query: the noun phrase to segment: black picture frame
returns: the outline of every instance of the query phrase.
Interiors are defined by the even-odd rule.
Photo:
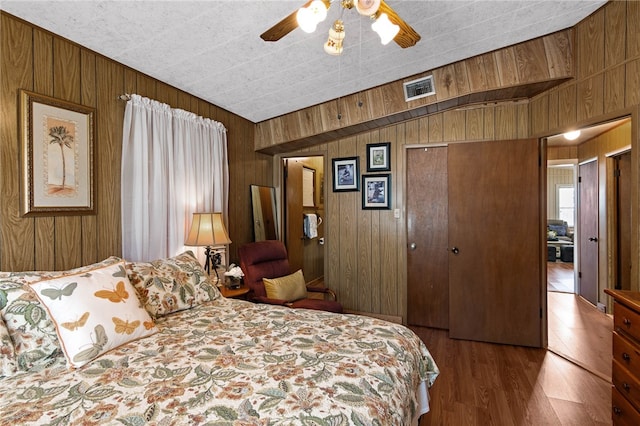
[[[334,192],[359,191],[360,187],[359,172],[359,157],[344,157],[342,158],[336,158],[332,159],[333,190]]]
[[[391,169],[390,146],[390,142],[385,142],[383,143],[367,144],[367,172],[390,171]]]
[[[391,209],[391,174],[371,174],[362,176],[362,209]]]

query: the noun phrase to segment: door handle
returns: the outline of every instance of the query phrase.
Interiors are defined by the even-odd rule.
[[[457,255],[459,253],[459,249],[456,247],[451,247],[453,248],[451,250],[453,254]]]
[[[416,250],[417,245],[415,244],[417,243],[410,243],[409,248],[409,249],[413,251]]]
[[[597,242],[598,240],[599,239],[595,237],[591,237],[587,239],[592,242]]]

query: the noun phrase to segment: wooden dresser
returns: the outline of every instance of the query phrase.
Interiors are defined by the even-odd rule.
[[[614,298],[614,329],[613,333],[612,390],[612,417],[614,425],[640,425],[640,292],[613,290],[605,289],[605,292]]]

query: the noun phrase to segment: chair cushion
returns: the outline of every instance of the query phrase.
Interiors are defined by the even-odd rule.
[[[307,297],[306,285],[302,270],[298,270],[292,274],[277,278],[264,278],[263,281],[266,293],[268,298],[284,300],[288,302],[292,302]]]

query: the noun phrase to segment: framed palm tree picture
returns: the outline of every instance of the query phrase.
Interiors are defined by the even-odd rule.
[[[21,212],[23,216],[69,215],[95,214],[93,168],[94,118],[96,109],[24,90],[20,90],[20,99],[21,181]]]

